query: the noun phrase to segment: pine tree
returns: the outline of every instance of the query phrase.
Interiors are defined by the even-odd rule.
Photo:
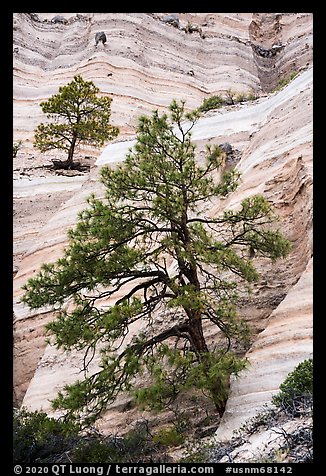
[[[149,117],[139,117],[136,144],[129,152],[124,162],[113,168],[106,166],[101,171],[101,179],[105,187],[105,199],[89,197],[88,208],[80,213],[75,229],[69,231],[69,244],[62,257],[55,263],[43,265],[38,275],[26,282],[24,300],[33,309],[52,305],[56,312],[56,319],[46,327],[55,337],[57,346],[67,350],[75,348],[85,352],[85,368],[98,349],[102,356],[101,367],[97,372],[65,388],[54,401],[54,407],[64,409],[71,418],[84,418],[85,425],[96,420],[121,391],[132,390],[136,375],[151,375],[152,383],[133,392],[139,402],[151,403],[152,407],[161,408],[169,404],[180,394],[190,388],[200,389],[211,397],[218,411],[222,413],[226,401],[229,375],[243,369],[247,363],[232,352],[232,343],[247,338],[248,328],[236,312],[238,286],[256,282],[259,275],[253,264],[252,252],[275,260],[287,255],[291,245],[273,225],[275,218],[270,205],[262,195],[245,198],[237,210],[227,210],[220,216],[210,216],[209,211],[215,199],[228,195],[237,188],[241,176],[234,170],[227,171],[219,181],[218,177],[225,155],[218,146],[207,146],[204,163],[197,162],[195,145],[191,142],[191,131],[199,117],[199,111],[185,113],[184,102],[172,101],[168,114],[161,115],[156,111]],[[203,326],[205,320],[218,327],[223,338],[213,345],[208,345]],[[130,326],[137,322],[142,325],[142,330],[128,340]]]
[[[110,118],[111,112],[110,107],[112,99],[107,97],[98,98],[97,95],[100,90],[96,87],[92,81],[86,81],[78,74],[70,83],[59,88],[59,92],[40,104],[42,111],[54,122],[48,123],[42,123],[38,125],[35,131],[35,139],[34,146],[42,152],[54,149],[58,149],[66,151],[68,155],[66,163],[62,163],[62,167],[72,168],[74,152],[77,145],[81,143],[91,145],[95,147],[101,147],[105,142],[113,139],[119,132],[117,128],[110,125]]]

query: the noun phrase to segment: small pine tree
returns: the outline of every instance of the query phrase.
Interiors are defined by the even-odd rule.
[[[59,92],[40,104],[43,112],[47,115],[48,119],[53,119],[51,123],[42,123],[38,125],[35,131],[35,139],[34,146],[42,152],[54,149],[63,150],[67,152],[68,156],[65,166],[71,168],[73,163],[73,159],[75,148],[80,143],[87,144],[97,147],[101,147],[107,141],[111,140],[118,135],[119,130],[110,124],[110,118],[111,112],[110,107],[112,99],[106,97],[98,98],[97,95],[100,90],[96,87],[92,81],[86,81],[78,74],[70,83],[59,88]]]

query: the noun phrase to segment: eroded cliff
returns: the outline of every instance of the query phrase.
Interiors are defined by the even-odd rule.
[[[272,264],[262,259],[258,263],[261,279],[250,298],[243,295],[238,312],[250,322],[253,329],[253,343],[247,354],[251,366],[241,377],[231,383],[230,397],[217,434],[220,439],[230,437],[232,431],[269,401],[286,375],[300,361],[312,355],[312,14],[220,14],[214,13],[180,14],[179,29],[163,22],[164,14],[65,14],[67,23],[51,23],[54,14],[42,14],[32,17],[28,14],[14,14],[14,139],[23,141],[23,147],[14,161],[14,244],[15,248],[14,307],[15,342],[14,355],[15,400],[33,409],[50,409],[49,401],[65,383],[75,380],[79,372],[80,355],[61,355],[45,343],[43,326],[52,317],[49,312],[32,312],[20,303],[21,287],[39,268],[40,264],[57,258],[66,244],[66,230],[74,225],[78,211],[85,207],[85,199],[92,192],[102,193],[97,173],[101,164],[119,162],[132,144],[137,117],[154,109],[164,110],[173,98],[185,100],[188,108],[198,107],[205,97],[227,91],[254,92],[259,99],[207,113],[198,123],[192,134],[199,151],[205,143],[230,142],[241,158],[235,166],[242,174],[242,182],[237,191],[225,200],[217,201],[211,211],[212,216],[231,206],[235,206],[246,196],[261,192],[272,202],[280,218],[280,229],[294,245],[288,259]],[[120,136],[103,150],[82,150],[78,153],[90,166],[89,174],[61,176],[40,166],[58,154],[42,156],[32,148],[34,127],[43,120],[39,103],[53,94],[78,73],[95,84],[112,99],[112,122],[120,128]],[[124,431],[135,419],[145,416],[121,400],[107,414],[102,427],[108,431]],[[280,91],[272,92],[280,79],[288,78],[293,71],[299,74]],[[108,43],[95,47],[94,36],[100,29],[107,33]],[[183,29],[190,22],[198,26],[202,32],[186,33]],[[212,342],[216,336],[213,329],[206,328]]]

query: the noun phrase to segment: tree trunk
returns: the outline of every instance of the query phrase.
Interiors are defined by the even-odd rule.
[[[72,164],[73,164],[73,158],[76,141],[77,138],[74,136],[72,140],[71,145],[69,149],[67,163],[67,168],[70,169]]]
[[[227,379],[221,378],[217,378],[215,382],[211,385],[209,390],[216,409],[221,418],[225,410],[227,399],[229,384],[229,375]],[[205,354],[209,352],[205,339],[202,326],[202,320],[199,314],[194,320],[190,320],[190,324],[188,328],[188,331],[191,337],[191,341],[193,346],[196,353],[200,355]],[[209,371],[210,369],[208,363],[207,366],[204,366],[204,371],[208,378]]]
[[[198,354],[205,353],[203,352],[208,352],[208,349],[203,332],[201,317],[197,317],[197,318],[191,320],[190,322],[189,329],[189,333],[191,338],[191,342],[194,347],[195,352]]]
[[[201,311],[185,308],[184,309],[189,319],[187,331],[189,333],[191,344],[200,361],[205,364],[203,367],[203,371],[208,380],[212,380],[209,375],[210,367],[208,360],[204,358],[210,353],[204,336],[202,324],[202,316]],[[179,268],[183,275],[185,275],[198,294],[201,288],[197,272],[196,260],[192,254],[190,259],[187,264],[179,251],[178,246],[175,249],[176,252]],[[209,391],[217,411],[221,418],[224,412],[227,399],[228,387],[228,382],[225,382],[220,379],[216,379],[216,381],[209,385]],[[183,243],[186,250],[191,253],[191,245],[190,234],[187,225],[187,211],[185,210],[182,221]],[[176,228],[173,222],[171,222],[171,227]],[[186,203],[186,198],[184,195],[184,203]]]

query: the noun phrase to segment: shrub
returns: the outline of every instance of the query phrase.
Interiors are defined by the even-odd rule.
[[[173,428],[162,428],[153,438],[153,442],[164,446],[178,446],[184,443],[185,439],[185,435],[184,435],[175,427],[171,427]]]
[[[253,101],[257,99],[259,97],[253,92],[249,92],[246,97],[246,100],[249,101]]]
[[[203,440],[189,440],[185,442],[186,450],[178,462],[179,463],[205,463],[209,462],[210,454],[214,444],[212,443],[203,442]]]
[[[292,72],[288,77],[280,79],[277,84],[274,90],[275,93],[275,91],[279,91],[282,89],[294,79],[298,74],[297,72]]]
[[[78,434],[78,428],[70,423],[65,422],[48,417],[43,411],[29,412],[24,408],[14,413],[13,426],[13,434],[14,460],[15,464],[50,463],[76,463],[80,464],[111,463],[135,463],[152,461],[155,455],[155,462],[167,462],[167,457],[164,451],[157,453],[158,444],[154,442],[146,424],[139,425],[122,437],[114,436],[105,437],[99,434],[89,433],[85,435]]]
[[[152,455],[155,449],[155,444],[153,444],[152,438],[146,427],[139,427],[129,432],[123,437],[118,437],[112,436],[105,438],[96,437],[90,440],[84,440],[80,442],[70,456],[74,463],[123,463],[132,463],[145,462],[148,457]]]
[[[116,445],[112,442],[108,442],[95,439],[93,440],[80,442],[76,448],[71,455],[72,459],[75,463],[82,464],[86,463],[89,464],[119,462],[123,462],[122,455],[118,445]]]
[[[19,142],[14,142],[13,145],[13,158],[15,158],[16,157],[18,152],[21,149],[22,145],[22,140],[17,141]]]
[[[225,105],[234,105],[240,102],[251,101],[257,99],[257,97],[254,92],[244,93],[237,93],[229,89],[226,93],[225,97],[220,96],[218,95],[214,95],[204,99],[202,105],[197,109],[201,112],[206,112],[210,110],[217,109]]]
[[[199,111],[204,112],[206,112],[213,109],[217,109],[221,107],[225,102],[224,100],[221,96],[215,95],[204,99],[202,104],[199,108]]]
[[[251,92],[245,93],[239,93],[235,95],[233,99],[234,103],[235,104],[240,102],[244,102],[256,100],[258,96],[252,91]]]
[[[13,424],[13,454],[15,463],[32,463],[36,461],[43,462],[48,462],[49,458],[59,454],[65,451],[71,441],[77,434],[77,428],[70,424],[48,417],[46,413],[41,411],[30,412],[23,408],[14,413]]]
[[[272,402],[277,406],[294,413],[296,412],[295,408],[297,403],[301,403],[305,400],[311,398],[313,393],[313,359],[307,359],[302,362],[291,372],[288,375],[284,381],[280,386],[280,392],[272,398]]]

